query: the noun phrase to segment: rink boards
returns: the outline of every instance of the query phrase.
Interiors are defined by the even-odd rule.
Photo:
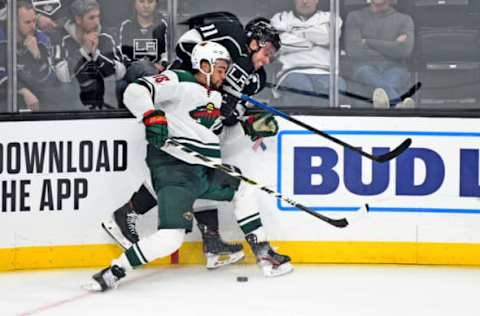
[[[336,218],[345,217],[352,223],[345,229],[335,228],[260,191],[257,200],[269,238],[296,262],[315,263],[390,263],[479,265],[480,259],[480,211],[479,150],[480,128],[476,119],[425,118],[311,117],[299,116],[298,119],[369,152],[382,153],[395,147],[408,137],[413,140],[411,148],[395,160],[382,164],[372,162],[325,139],[279,119],[281,130],[277,137],[254,144],[238,130],[230,130],[232,143],[225,147],[224,156],[241,168],[246,175],[325,215]],[[3,224],[0,233],[0,270],[65,267],[80,267],[104,265],[121,252],[100,229],[100,221],[125,202],[149,174],[144,162],[145,148],[143,127],[132,119],[99,119],[47,122],[0,122],[0,219]],[[203,263],[198,231],[193,231],[178,254],[156,263]],[[220,219],[222,236],[228,240],[241,240],[242,236],[234,220],[230,204],[221,205]],[[141,234],[153,232],[156,222],[155,211],[140,219]],[[371,212],[362,216],[358,211],[367,202]]]

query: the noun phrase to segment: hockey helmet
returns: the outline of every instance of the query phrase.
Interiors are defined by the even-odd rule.
[[[281,46],[281,42],[279,33],[270,23],[270,19],[259,17],[252,20],[246,25],[245,29],[247,38],[249,42],[256,39],[260,47],[264,47],[267,42],[271,42],[273,46],[277,50],[279,50]]]
[[[211,72],[213,72],[213,66],[215,65],[216,61],[220,59],[226,61],[229,65],[231,61],[230,55],[227,49],[223,46],[215,42],[209,41],[203,41],[197,44],[196,44],[192,51],[191,57],[192,69],[199,70],[201,71],[201,62],[205,60],[212,66]]]

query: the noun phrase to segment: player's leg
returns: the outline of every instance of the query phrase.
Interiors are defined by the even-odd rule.
[[[120,245],[125,249],[128,249],[133,243],[138,242],[139,238],[136,228],[136,223],[138,216],[146,213],[157,205],[156,197],[148,185],[144,183],[140,187],[130,198],[129,201],[113,212],[110,218],[102,222],[101,224],[104,230]]]
[[[185,229],[161,229],[153,234],[140,240],[125,251],[120,257],[113,260],[110,266],[101,270],[92,277],[95,282],[86,286],[87,290],[98,291],[105,291],[117,287],[120,280],[126,276],[127,272],[135,268],[142,266],[155,259],[167,256],[179,249],[183,241],[185,233]]]
[[[202,238],[203,244],[203,248],[207,261],[207,268],[215,268],[241,260],[244,256],[241,244],[232,244],[224,242],[219,234],[218,213],[215,202],[211,201],[200,201],[195,203],[195,215]],[[102,222],[102,226],[107,233],[120,245],[127,250],[131,245],[139,240],[139,235],[136,229],[136,223],[138,216],[146,213],[151,209],[157,206],[156,198],[149,186],[144,183],[131,197],[128,202],[116,210],[109,219]]]
[[[113,260],[111,266],[102,270],[93,276],[93,281],[90,290],[103,291],[116,287],[119,280],[126,276],[128,271],[141,266],[155,259],[169,255],[178,249],[182,244],[185,232],[192,231],[193,214],[192,210],[194,201],[204,192],[208,191],[208,183],[206,167],[186,164],[162,152],[149,147],[150,153],[147,153],[147,162],[151,171],[152,180],[158,199],[158,227],[159,231],[147,237],[141,239],[130,247],[119,257]]]
[[[217,202],[209,200],[197,199],[194,204],[194,214],[197,221],[198,227],[202,237],[203,245],[203,251],[206,258],[206,265],[207,269],[212,269],[234,263],[244,258],[244,254],[242,245],[237,243],[227,243],[223,241],[220,235],[219,230],[218,213]]]
[[[266,236],[256,201],[256,193],[255,188],[244,183],[242,183],[237,191],[233,200],[235,216],[239,225],[245,236],[245,238],[250,246],[252,251],[256,257],[257,263],[262,269],[264,275],[269,277],[274,276],[279,276],[293,271],[293,267],[289,256],[278,253],[272,248]]]
[[[229,189],[235,192],[234,198],[232,200],[234,204],[234,211],[236,219],[257,260],[257,262],[262,269],[265,276],[276,276],[285,274],[293,270],[290,257],[285,255],[280,254],[274,251],[267,240],[256,202],[256,192],[254,188],[245,183],[241,183],[238,179],[232,177],[218,170],[209,169],[211,181],[210,188],[208,193],[201,197],[221,201],[230,193]]]

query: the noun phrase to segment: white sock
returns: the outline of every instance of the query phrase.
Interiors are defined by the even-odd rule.
[[[159,258],[167,256],[178,250],[183,242],[185,234],[185,229],[160,229],[160,230],[134,244],[128,249],[118,258],[111,262],[112,264],[116,264],[127,270],[133,269]]]

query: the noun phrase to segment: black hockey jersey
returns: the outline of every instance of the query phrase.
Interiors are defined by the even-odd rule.
[[[224,46],[230,53],[232,60],[232,67],[230,67],[225,84],[231,86],[236,90],[248,95],[252,95],[258,93],[264,88],[266,80],[266,73],[262,67],[256,72],[248,49],[248,42],[243,25],[240,22],[234,15],[219,16],[219,13],[211,13],[201,16],[201,19],[194,17],[186,22],[194,30],[200,34],[202,40],[216,42]],[[180,68],[187,70],[191,70],[191,63],[190,58],[191,52],[196,43],[187,43],[178,42],[176,49],[177,56],[181,59],[182,64]],[[215,18],[209,19],[212,15]],[[194,20],[196,23],[189,23]],[[198,25],[204,23],[204,25]]]

